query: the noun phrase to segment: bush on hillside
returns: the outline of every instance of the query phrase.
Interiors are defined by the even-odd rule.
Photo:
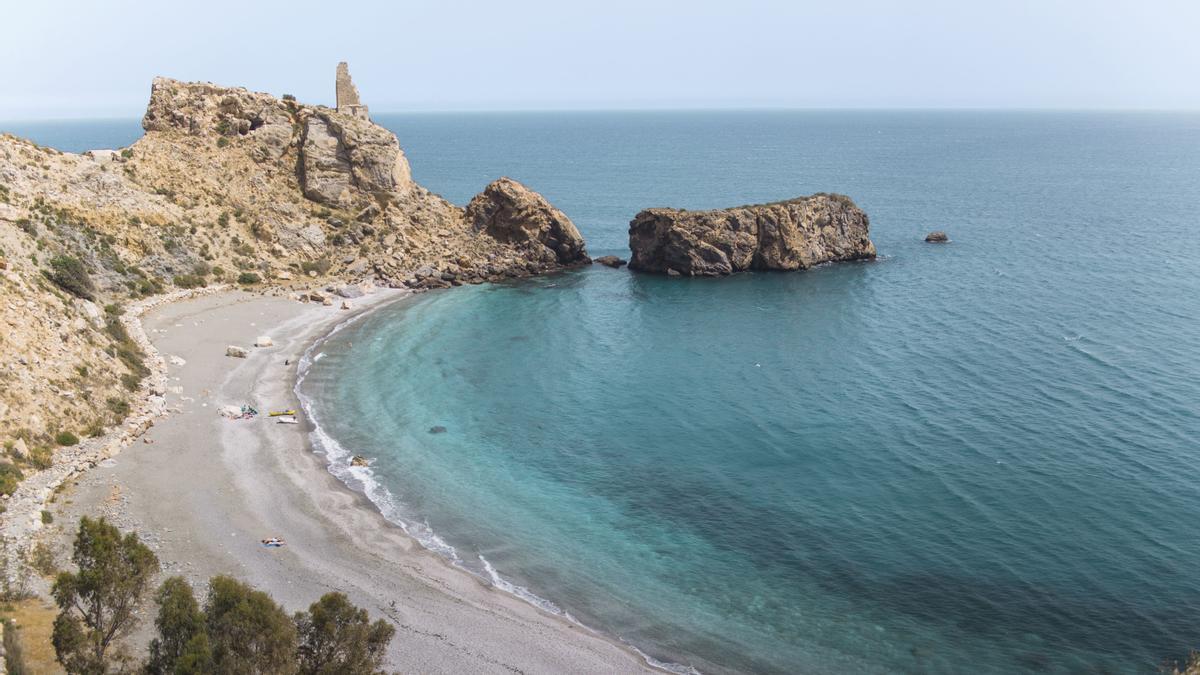
[[[89,300],[94,300],[94,285],[83,262],[77,258],[71,256],[61,255],[50,259],[51,270],[46,274],[54,283],[67,292],[78,297]]]
[[[19,483],[23,478],[23,474],[17,466],[10,462],[5,461],[0,463],[0,494],[6,495],[10,495],[14,493]]]

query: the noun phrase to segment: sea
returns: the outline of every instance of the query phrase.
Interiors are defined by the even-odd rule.
[[[772,201],[823,191],[848,194],[869,214],[879,259],[790,273],[751,273],[716,279],[665,278],[596,266],[534,279],[430,292],[371,313],[313,346],[299,391],[318,426],[313,439],[332,470],[430,548],[504,590],[620,640],[674,671],[780,673],[1152,673],[1200,644],[1200,113],[929,110],[377,114],[398,136],[419,182],[460,205],[498,176],[511,176],[545,195],[578,224],[592,254],[628,256],[627,223],[643,207],[709,208]],[[1,128],[65,150],[122,146],[141,134],[136,120],[0,123]],[[931,230],[947,231],[949,244],[924,243]],[[349,466],[352,454],[370,458],[369,468]]]

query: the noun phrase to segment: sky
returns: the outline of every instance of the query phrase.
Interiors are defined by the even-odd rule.
[[[365,102],[373,111],[730,108],[1073,108],[1200,109],[1200,3],[1196,0],[1006,0],[1002,1],[940,0],[724,0],[571,2],[567,0],[421,1],[206,0],[202,2],[108,0],[6,0],[0,30],[0,120],[141,116],[155,75],[296,95],[304,102],[332,104],[335,63],[346,59]]]

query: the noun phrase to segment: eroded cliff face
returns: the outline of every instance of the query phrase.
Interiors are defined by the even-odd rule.
[[[218,282],[279,285],[301,291],[337,280],[431,288],[538,274],[588,262],[584,242],[570,220],[536,193],[508,178],[494,182],[464,210],[414,183],[397,137],[366,119],[363,105],[350,114],[242,89],[157,78],[143,119],[144,137],[125,150],[70,154],[0,134],[0,440],[26,471],[37,469],[26,461],[31,448],[53,448],[57,432],[94,433],[117,422],[137,391],[140,370],[114,320],[120,304],[181,288]],[[69,277],[81,274],[88,288],[72,287]]]
[[[869,237],[868,216],[847,197],[841,195],[817,194],[776,203],[706,211],[691,211],[672,209],[648,209],[637,214],[629,227],[629,243],[633,254],[628,266],[634,271],[691,276],[715,276],[750,270],[801,270],[826,262],[875,258],[875,248]]]

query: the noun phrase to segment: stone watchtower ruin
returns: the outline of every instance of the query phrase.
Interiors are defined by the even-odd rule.
[[[336,71],[336,107],[337,111],[365,120],[369,120],[367,106],[361,104],[358,91],[351,79],[346,62],[339,62]]]

